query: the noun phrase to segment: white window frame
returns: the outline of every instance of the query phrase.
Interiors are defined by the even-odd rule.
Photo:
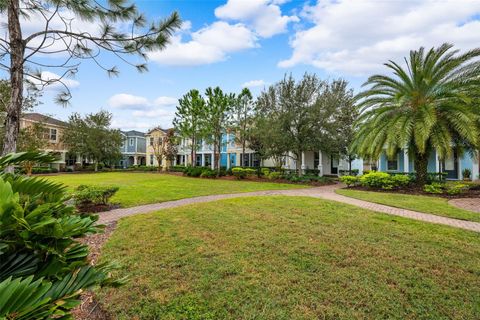
[[[55,128],[49,128],[49,140],[52,142],[57,142],[58,136],[58,130]],[[52,137],[53,136],[56,138],[52,139]],[[55,132],[54,134],[51,132]]]
[[[129,138],[129,146],[134,146],[134,138]]]

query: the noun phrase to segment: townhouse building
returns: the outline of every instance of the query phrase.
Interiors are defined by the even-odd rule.
[[[127,168],[136,165],[146,165],[147,158],[146,143],[146,137],[145,133],[139,131],[133,130],[128,131],[121,131],[123,138],[123,143],[121,147],[122,158],[119,164],[121,168]]]

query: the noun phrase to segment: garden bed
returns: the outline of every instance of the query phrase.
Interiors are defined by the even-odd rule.
[[[420,195],[425,196],[440,197],[448,199],[467,198],[476,198],[480,197],[480,189],[476,190],[477,189],[468,189],[463,192],[458,194],[438,193],[439,194],[426,192],[422,189],[418,187],[414,186],[407,187],[403,188],[397,188],[393,190],[387,190],[379,188],[372,188],[361,186],[352,186],[344,189],[372,192],[387,193],[391,193],[393,192],[402,194],[413,195]]]

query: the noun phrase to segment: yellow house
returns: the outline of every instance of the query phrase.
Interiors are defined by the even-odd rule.
[[[45,138],[48,143],[43,151],[48,152],[52,152],[58,154],[59,160],[51,164],[52,167],[62,171],[66,165],[73,165],[77,161],[76,157],[70,158],[68,154],[68,149],[62,141],[62,135],[67,125],[65,122],[48,116],[37,113],[23,113],[20,123],[20,128],[27,128],[36,124],[42,125],[46,129]]]
[[[147,161],[146,166],[154,166],[158,167],[160,165],[164,169],[169,165],[174,165],[175,161],[172,163],[168,163],[166,159],[162,156],[162,149],[165,148],[165,136],[167,135],[168,129],[163,129],[158,127],[152,129],[147,132],[146,137],[146,157]]]

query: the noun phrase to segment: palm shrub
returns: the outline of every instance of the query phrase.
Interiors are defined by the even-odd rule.
[[[478,114],[475,109],[478,96],[480,61],[476,58],[480,57],[480,49],[475,49],[462,54],[452,48],[452,44],[445,44],[427,51],[423,48],[411,52],[403,67],[393,61],[386,62],[386,66],[394,76],[373,75],[365,83],[369,88],[357,95],[361,115],[358,121],[359,126],[353,146],[357,153],[366,158],[378,158],[385,149],[388,157],[393,157],[401,149],[406,148],[414,160],[417,184],[423,186],[427,180],[428,155],[435,149],[441,159],[451,156],[454,151],[461,152],[475,150],[478,146],[479,129],[478,124]]]
[[[79,304],[79,296],[85,289],[100,285],[120,285],[124,280],[113,280],[110,276],[111,265],[90,266],[87,259],[88,247],[76,240],[87,234],[99,232],[102,227],[95,224],[98,216],[78,215],[71,205],[65,204],[67,199],[65,186],[44,179],[1,173],[0,178],[0,319],[71,319],[69,311]],[[0,171],[9,166],[18,165],[25,161],[33,161],[45,163],[52,161],[51,156],[34,153],[18,153],[0,157]]]

